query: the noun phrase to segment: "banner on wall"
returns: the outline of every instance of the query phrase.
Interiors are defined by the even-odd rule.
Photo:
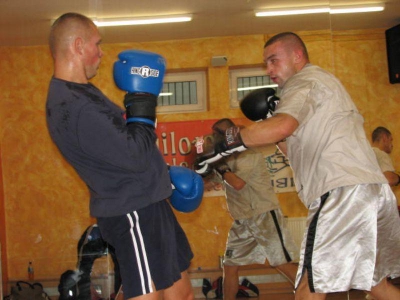
[[[158,123],[156,131],[158,137],[157,144],[167,164],[175,166],[183,166],[192,169],[196,155],[195,141],[197,137],[205,136],[211,134],[211,127],[218,119],[212,120],[187,121],[173,122],[166,122]],[[265,157],[266,167],[270,173],[272,182],[276,193],[290,192],[295,191],[292,173],[290,166],[287,160],[274,145],[260,148]],[[206,183],[204,196],[207,197],[225,195],[222,186],[217,182]],[[252,122],[243,118],[232,119],[238,126],[242,125],[244,126],[248,125]]]

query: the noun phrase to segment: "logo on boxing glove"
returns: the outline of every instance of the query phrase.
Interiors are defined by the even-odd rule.
[[[146,66],[142,66],[140,67],[131,67],[131,74],[134,75],[139,75],[143,78],[154,77],[159,77],[160,71],[156,69],[151,69],[150,67]]]
[[[195,138],[196,140],[195,145],[196,149],[196,153],[199,154],[204,152],[203,146],[204,142],[204,139],[202,135],[201,137],[197,137]]]
[[[239,127],[233,126],[229,128],[228,128],[225,133],[225,140],[228,147],[229,148],[234,147],[237,145],[241,145],[242,143],[241,139],[238,138],[239,132],[240,131]]]

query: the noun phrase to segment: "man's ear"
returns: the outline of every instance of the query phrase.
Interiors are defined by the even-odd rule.
[[[304,54],[300,49],[296,49],[295,51],[294,49],[294,59],[295,63],[299,63],[303,61]]]
[[[74,51],[79,54],[82,54],[83,53],[84,43],[83,39],[81,37],[77,37],[74,42],[73,44],[74,46]]]

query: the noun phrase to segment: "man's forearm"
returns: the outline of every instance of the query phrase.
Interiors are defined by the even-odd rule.
[[[388,181],[390,186],[395,186],[399,184],[400,182],[400,176],[394,172],[390,171],[387,171],[383,173]]]
[[[254,147],[263,146],[269,144],[274,144],[286,138],[292,134],[296,129],[299,125],[296,119],[286,114],[279,114],[273,117],[272,117],[260,122],[255,123],[241,130],[240,132],[243,143],[248,147]]]

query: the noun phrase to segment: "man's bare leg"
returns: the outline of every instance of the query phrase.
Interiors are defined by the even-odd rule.
[[[307,271],[302,277],[300,283],[295,292],[295,300],[325,300],[326,298],[326,294],[318,293],[311,293],[308,283],[307,278]]]
[[[164,300],[193,300],[194,298],[194,294],[189,275],[187,271],[183,271],[181,274],[181,279],[177,281],[170,287],[164,290]]]
[[[369,294],[373,297],[377,299],[394,300],[400,299],[400,290],[392,284],[385,278],[378,285],[374,286],[371,290],[371,292],[366,292]]]
[[[164,290],[157,291],[152,293],[140,296],[127,299],[128,300],[194,300],[194,295],[189,276],[187,271],[181,272],[181,279],[177,281],[170,287]],[[116,300],[123,300],[123,293],[122,286],[117,295]]]
[[[228,300],[232,300],[236,299],[237,291],[238,293],[239,283],[239,276],[238,271],[239,267],[237,266],[228,266],[224,265],[223,287],[223,299]]]
[[[162,300],[163,298],[163,291],[157,291],[152,293],[140,296],[127,299],[128,300]]]
[[[163,298],[163,290],[159,290],[161,291],[158,291],[144,295],[139,296],[130,298],[126,299],[128,300],[162,300]],[[117,296],[121,294],[121,298],[117,297],[116,300],[124,300],[122,285],[120,289],[120,290],[117,295]],[[153,290],[155,290],[155,287],[153,283],[152,282]]]
[[[293,286],[294,288],[296,276],[298,268],[298,264],[296,263],[288,263],[286,264],[279,265],[275,267],[274,267],[277,271],[283,275]]]

